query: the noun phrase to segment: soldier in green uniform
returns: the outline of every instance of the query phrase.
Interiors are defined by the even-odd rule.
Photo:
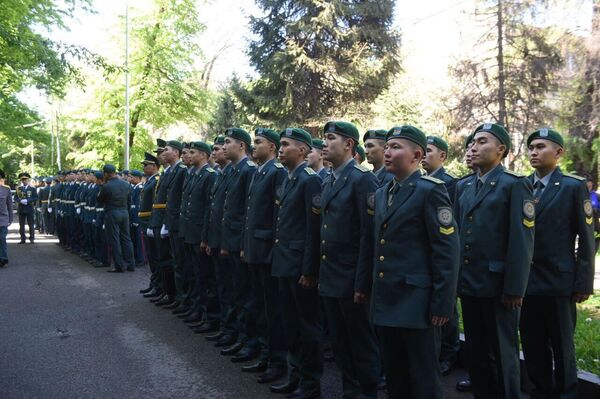
[[[136,267],[141,267],[145,265],[146,259],[145,249],[142,243],[142,232],[138,215],[139,211],[140,195],[142,188],[143,171],[133,169],[135,170],[130,170],[129,176],[129,180],[131,187],[132,202],[129,211],[130,216],[131,236],[133,247],[135,263]]]
[[[454,218],[449,197],[442,181],[428,176],[422,176],[419,167],[426,150],[426,135],[415,127],[406,125],[392,128],[388,133],[385,154],[385,166],[396,178],[377,190],[375,202],[375,260],[371,309],[372,320],[378,332],[389,394],[391,398],[401,398],[407,396],[415,398],[442,398],[441,379],[437,360],[438,351],[435,344],[435,329],[445,324],[451,316],[456,297],[459,248],[457,224]]]
[[[26,172],[21,172],[18,177],[21,183],[20,185],[16,187],[14,201],[17,205],[17,212],[19,220],[19,231],[21,240],[20,240],[19,244],[25,244],[26,240],[25,227],[26,223],[29,228],[29,237],[30,243],[34,243],[35,236],[34,221],[34,207],[37,200],[37,191],[30,183],[31,176]]]
[[[48,177],[45,177],[41,179],[42,185],[38,189],[38,206],[40,210],[40,218],[39,229],[40,233],[45,234],[49,234],[49,220],[48,207],[49,201],[50,187],[52,179]]]
[[[323,160],[322,152],[323,148],[323,140],[316,138],[312,138],[312,146],[306,160],[309,167],[313,169],[319,176],[323,180],[329,175],[330,171],[324,167]]]
[[[332,163],[332,174],[323,182],[321,198],[321,255],[319,279],[319,292],[323,302],[331,335],[335,360],[342,372],[344,397],[376,398],[380,373],[380,361],[374,330],[369,322],[368,307],[372,283],[373,253],[373,221],[375,192],[379,185],[376,176],[358,163],[353,156],[357,149],[359,132],[353,124],[341,121],[331,121],[324,126],[324,158]]]
[[[544,128],[531,133],[527,140],[530,162],[535,171],[529,178],[534,188],[535,214],[535,244],[527,291],[523,304],[520,325],[521,339],[527,372],[533,386],[531,398],[577,398],[577,370],[573,337],[577,317],[575,304],[585,301],[593,293],[594,271],[594,247],[592,206],[584,178],[564,173],[557,165],[564,153],[562,136],[554,130]]]
[[[386,130],[378,129],[380,130],[368,130],[363,136],[363,141],[364,143],[367,161],[373,166],[373,172],[377,178],[380,187],[384,185],[393,179],[393,175],[388,172],[387,171],[384,164],[384,148],[387,134]]]
[[[471,151],[473,165],[479,169],[476,178],[467,183],[456,203],[456,215],[460,228],[461,256],[461,273],[458,291],[461,297],[466,344],[466,358],[473,390],[476,397],[521,397],[518,334],[520,310],[528,279],[533,252],[535,213],[531,182],[525,177],[504,169],[501,162],[509,152],[511,145],[509,134],[502,126],[486,122],[475,130]],[[489,353],[493,354],[495,361],[495,371],[489,361]]]

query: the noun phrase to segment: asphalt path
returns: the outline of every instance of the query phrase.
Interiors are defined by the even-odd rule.
[[[233,364],[199,334],[195,334],[169,311],[156,307],[137,292],[148,284],[148,268],[120,274],[106,273],[106,268],[95,269],[78,257],[57,247],[54,237],[39,236],[35,244],[19,245],[14,224],[9,235],[9,264],[0,270],[0,399],[25,398],[125,398],[129,399],[142,398],[283,398],[269,392],[268,386],[255,383],[255,375],[240,372],[240,365]],[[341,398],[340,375],[333,363],[327,363],[322,385],[324,398]],[[446,398],[465,398],[469,396],[455,391],[454,383],[464,376],[464,371],[458,370],[444,379]]]

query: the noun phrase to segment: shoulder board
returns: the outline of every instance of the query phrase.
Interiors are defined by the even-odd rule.
[[[316,173],[313,169],[309,167],[305,167],[304,170],[307,174],[312,175],[316,175]]]
[[[369,172],[371,171],[367,168],[361,165],[357,164],[355,164],[354,167],[355,168],[364,173]]]
[[[181,164],[180,162],[179,167],[183,169],[187,169],[187,166],[182,163]]]
[[[274,166],[279,169],[285,168],[284,167],[281,163],[276,162],[275,161]]]
[[[518,173],[514,171],[506,169],[504,169],[504,172],[513,176],[521,178],[525,177],[527,176]]]
[[[444,171],[444,174],[452,178],[453,179],[454,179],[458,178],[454,175],[446,171],[445,173]]]
[[[471,173],[469,174],[464,176],[460,178],[459,179],[459,180],[463,180],[471,177],[475,175],[475,173]]]
[[[424,175],[419,178],[424,179],[430,181],[436,184],[444,184],[444,180],[443,182],[442,180],[429,176]]]
[[[247,160],[246,162],[248,166],[252,166],[250,167],[256,166],[256,165],[253,161]]]
[[[213,168],[209,167],[206,169],[209,173],[214,173],[216,172]]]
[[[585,178],[574,174],[568,173],[563,173],[564,176],[572,178],[580,181],[584,181],[586,180]]]

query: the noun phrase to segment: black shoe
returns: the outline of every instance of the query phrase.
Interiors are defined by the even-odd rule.
[[[159,301],[154,304],[157,306],[170,306],[176,303],[172,298],[167,295],[166,295]]]
[[[218,325],[208,323],[204,323],[204,324],[197,327],[193,329],[195,333],[201,334],[212,333],[218,331],[219,331],[219,329]]]
[[[173,309],[172,312],[174,315],[178,315],[186,313],[190,310],[186,305],[182,304],[180,304],[177,308]]]
[[[185,319],[190,317],[192,315],[196,313],[198,313],[192,308],[187,308],[189,309],[185,312],[180,314],[177,314],[177,317],[181,319]]]
[[[117,268],[113,269],[107,270],[107,272],[112,273],[121,273],[125,272],[121,269],[118,269]]]
[[[244,366],[240,369],[244,372],[253,373],[263,372],[267,371],[268,363],[266,359],[262,359],[256,363]]]
[[[296,389],[296,390],[285,397],[287,399],[316,399],[321,398],[321,391],[320,387],[318,387],[308,392],[304,392],[301,388]]]
[[[1,260],[0,261],[0,267],[4,267],[8,262],[8,260],[7,259],[3,259]]]
[[[237,336],[233,334],[225,334],[215,343],[215,347],[230,347],[235,344],[237,340]],[[232,355],[234,354],[233,352]]]
[[[446,376],[450,374],[453,368],[453,364],[451,362],[447,361],[441,361],[439,365],[441,375],[444,376]]]
[[[325,349],[323,355],[323,360],[327,362],[332,362],[335,360],[334,355],[334,354],[331,348],[327,348],[329,349]]]
[[[203,316],[202,313],[198,312],[194,312],[190,314],[187,317],[183,318],[183,322],[189,324],[200,322],[203,320]]]
[[[35,241],[32,239],[30,239],[30,243],[33,244],[34,244]]]
[[[134,272],[135,270],[135,268],[128,267],[126,270],[130,272]]]
[[[21,241],[17,244],[26,244],[26,241]]]
[[[147,288],[139,290],[139,293],[144,294],[151,292],[153,289],[154,288],[150,286]]]
[[[299,384],[299,378],[293,378],[281,384],[271,385],[269,390],[273,393],[284,394],[290,394],[295,391],[298,388]]]
[[[148,298],[156,298],[162,296],[162,292],[154,289],[153,290],[144,294],[143,293],[143,297]]]
[[[153,303],[157,303],[161,301],[168,296],[164,293],[159,296],[154,297],[150,298],[150,302]]]
[[[168,310],[172,310],[180,306],[180,303],[178,301],[172,300],[173,301],[169,304],[166,304],[163,308]]]
[[[385,375],[381,375],[378,384],[378,388],[377,386],[378,391],[383,391],[387,390],[387,383]]]
[[[460,392],[470,392],[472,391],[472,387],[470,379],[464,379],[466,380],[458,381],[456,385],[456,390]]]
[[[250,361],[255,359],[260,355],[260,351],[254,348],[243,348],[245,349],[241,350],[230,359],[234,363],[240,363]]]
[[[224,347],[220,352],[221,355],[226,356],[232,356],[239,352],[240,352],[244,345],[240,342],[235,342],[229,346]]]
[[[222,337],[226,335],[226,333],[220,331],[213,334],[209,335],[204,338],[208,341],[219,341]]]
[[[271,383],[281,378],[285,375],[286,371],[285,368],[268,368],[264,373],[260,374],[258,378],[257,379],[257,383],[261,384],[270,383]]]

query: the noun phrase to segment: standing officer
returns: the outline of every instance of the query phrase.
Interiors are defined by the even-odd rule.
[[[478,168],[476,179],[467,183],[456,203],[456,214],[460,228],[461,256],[461,275],[458,290],[461,297],[466,343],[466,357],[474,396],[521,398],[518,335],[520,309],[527,284],[533,251],[535,208],[533,200],[531,182],[526,178],[504,169],[501,163],[511,149],[510,136],[502,126],[486,122],[475,130],[471,152],[473,166]],[[489,360],[489,352],[494,356],[496,374]]]
[[[527,141],[531,166],[536,170],[529,178],[533,184],[536,220],[533,260],[526,294],[523,303],[520,325],[521,338],[527,372],[533,386],[531,398],[577,398],[577,371],[573,338],[576,319],[576,304],[587,300],[593,292],[594,272],[594,245],[592,208],[584,178],[563,173],[557,165],[564,152],[562,136],[554,130],[543,128],[530,134]]]
[[[137,267],[141,267],[146,263],[144,247],[142,240],[142,232],[138,215],[140,202],[140,195],[142,188],[141,180],[144,175],[140,170],[131,170],[128,177],[132,187],[131,193],[132,201],[129,212],[130,216],[131,236],[133,247],[135,263]]]
[[[444,168],[444,164],[448,157],[449,148],[447,142],[441,138],[436,136],[427,136],[427,152],[422,163],[423,168],[427,173],[427,175],[443,181],[445,185],[452,202],[454,199],[455,193],[456,177],[448,173]]]
[[[284,182],[282,192],[276,203],[279,207],[275,231],[275,238],[273,250],[272,275],[279,280],[279,299],[282,305],[284,329],[288,344],[288,358],[291,369],[288,379],[285,383],[270,386],[270,390],[275,393],[290,394],[289,398],[319,398],[321,393],[320,381],[323,371],[322,349],[323,345],[319,313],[319,300],[317,287],[319,248],[319,232],[321,208],[321,179],[305,162],[312,143],[311,135],[303,129],[295,128],[288,128],[280,133],[281,146],[279,152],[281,162],[287,169],[288,175]]]
[[[48,206],[49,202],[50,186],[52,179],[48,177],[46,177],[41,180],[43,185],[38,189],[38,197],[40,212],[40,218],[39,229],[40,233],[45,234],[49,233],[48,227],[49,223]]]
[[[373,166],[373,172],[377,178],[379,186],[380,187],[393,180],[393,175],[386,170],[384,163],[384,147],[387,134],[387,130],[368,130],[363,136],[363,140],[365,148],[367,161]]]
[[[249,266],[251,285],[251,294],[257,305],[255,317],[259,322],[259,335],[263,349],[260,362],[241,368],[245,372],[265,372],[257,378],[259,383],[270,383],[285,375],[287,350],[281,317],[281,305],[279,300],[277,279],[271,275],[272,248],[277,211],[275,202],[281,192],[283,182],[287,175],[283,166],[277,161],[276,156],[280,146],[280,138],[278,133],[271,129],[260,128],[255,130],[254,149],[254,157],[260,165],[251,180],[249,188],[244,232],[242,237],[243,259]]]
[[[407,125],[393,128],[388,132],[385,154],[385,163],[388,170],[396,177],[377,191],[375,210],[375,264],[372,300],[372,319],[379,333],[383,361],[390,398],[401,398],[407,395],[414,398],[443,398],[438,364],[435,336],[435,329],[447,322],[452,313],[456,297],[456,286],[458,275],[459,245],[457,225],[454,219],[449,197],[442,181],[428,176],[422,176],[419,167],[426,151],[427,141],[425,134],[415,127]]]
[[[4,267],[8,262],[8,251],[6,239],[8,232],[8,227],[13,223],[13,200],[10,188],[9,186],[5,185],[5,174],[3,170],[0,170],[0,267]]]
[[[105,214],[103,205],[99,202],[96,196],[94,218],[92,221],[94,229],[94,241],[95,247],[94,252],[96,261],[94,265],[96,267],[106,267],[110,266],[111,260],[110,253],[105,232]],[[104,175],[102,171],[95,171],[94,175],[96,179],[97,188],[99,193],[101,187],[104,183]]]
[[[129,271],[134,271],[134,263],[131,239],[129,228],[129,210],[131,203],[130,184],[118,178],[116,174],[116,169],[112,164],[107,164],[103,166],[104,182],[98,194],[97,203],[104,208],[105,219],[104,222],[107,240],[114,260],[114,268],[107,272],[123,272],[125,268]]]
[[[21,239],[19,244],[25,244],[26,240],[25,229],[25,223],[27,223],[29,230],[29,237],[30,243],[34,243],[35,236],[34,221],[34,207],[38,198],[36,189],[30,185],[30,175],[26,172],[21,172],[18,177],[22,184],[16,188],[14,202],[17,203],[17,211],[19,219],[19,230]]]
[[[155,241],[153,236],[148,236],[148,230],[150,226],[150,219],[152,215],[152,207],[158,176],[159,166],[158,159],[152,154],[145,152],[143,161],[142,162],[144,175],[146,179],[140,192],[140,198],[138,212],[139,227],[142,234],[144,246],[145,247],[151,274],[148,288],[140,290],[144,297],[151,298],[155,298],[162,295],[162,282],[158,265],[158,255]]]
[[[319,290],[322,298],[331,335],[335,360],[342,372],[344,396],[353,397],[376,398],[380,373],[380,363],[375,334],[369,321],[368,308],[372,282],[373,254],[373,230],[374,198],[378,183],[376,176],[356,162],[352,155],[357,149],[359,133],[356,127],[349,122],[333,121],[325,124],[323,157],[332,164],[333,172],[324,182],[321,198],[321,255],[319,281]]]
[[[243,322],[245,337],[243,341],[244,349],[238,357],[231,360],[235,362],[251,360],[259,356],[256,322],[250,315],[255,314],[256,303],[252,299],[250,295],[250,284],[248,266],[240,257],[242,233],[244,226],[244,218],[247,205],[247,198],[248,190],[252,177],[256,171],[256,165],[248,159],[248,154],[251,143],[251,137],[246,131],[240,128],[229,128],[225,133],[224,155],[232,162],[232,168],[224,203],[221,248],[221,254],[228,257],[233,267],[234,307],[236,317]],[[221,353],[225,355],[234,355],[243,348],[239,342],[228,349],[224,349]]]
[[[59,188],[60,182],[60,178],[58,175],[51,178],[51,183],[49,191],[47,210],[48,220],[47,230],[48,234],[52,235],[56,235],[56,221],[57,217],[56,208],[57,204],[56,200]]]
[[[323,140],[316,138],[312,138],[312,147],[308,155],[306,160],[309,167],[313,169],[319,176],[323,180],[329,175],[330,171],[324,167],[323,162],[322,149],[323,151]]]

